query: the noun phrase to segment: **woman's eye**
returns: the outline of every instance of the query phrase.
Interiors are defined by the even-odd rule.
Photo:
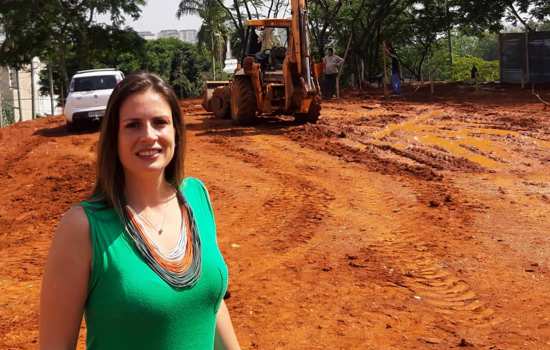
[[[139,127],[139,123],[135,122],[130,122],[125,125],[125,127],[129,129],[133,129]]]
[[[160,118],[156,120],[155,119],[155,124],[160,125],[164,125],[168,124],[168,121],[164,119],[160,119]]]

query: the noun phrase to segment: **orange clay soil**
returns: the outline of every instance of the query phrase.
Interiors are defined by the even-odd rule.
[[[465,85],[436,85],[436,97],[430,97],[425,89],[406,92],[404,97],[383,99],[379,90],[347,93],[344,99],[325,102],[319,124],[298,125],[289,118],[268,116],[252,127],[234,127],[228,120],[217,120],[201,109],[199,100],[181,101],[188,128],[186,175],[199,177],[208,185],[217,217],[219,243],[230,269],[230,297],[227,301],[243,349],[445,349],[465,347],[475,349],[550,349],[550,112],[525,89],[486,84],[477,92]],[[38,300],[42,270],[54,229],[63,212],[88,195],[93,184],[97,131],[67,135],[62,117],[50,117],[0,129],[0,349],[29,349],[37,347]],[[83,326],[78,348],[83,348],[85,331]]]

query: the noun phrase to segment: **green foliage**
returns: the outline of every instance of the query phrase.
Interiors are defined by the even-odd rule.
[[[198,94],[203,80],[209,74],[212,55],[216,58],[216,66],[220,67],[225,51],[225,42],[229,41],[236,57],[244,38],[245,20],[253,18],[278,17],[289,16],[287,1],[271,0],[181,0],[176,15],[194,14],[200,16],[203,22],[199,35],[199,47],[187,46],[176,40],[145,42],[132,30],[121,28],[125,17],[137,18],[145,0],[67,0],[15,1],[0,1],[0,24],[5,28],[6,40],[0,46],[0,64],[14,66],[28,63],[36,55],[53,67],[55,93],[64,93],[71,74],[80,69],[106,67],[116,67],[127,73],[143,69],[158,73],[175,87],[176,92],[183,97]],[[351,76],[371,78],[382,72],[382,42],[392,42],[400,60],[402,74],[408,78],[427,79],[427,75],[440,80],[462,79],[470,69],[464,67],[477,62],[481,77],[486,80],[494,79],[496,70],[493,60],[498,59],[497,37],[494,33],[501,29],[504,18],[522,28],[537,29],[549,28],[550,4],[547,0],[507,0],[485,1],[461,0],[308,0],[312,55],[317,61],[323,56],[327,46],[333,47],[338,55],[343,56],[349,39],[351,43],[341,81],[351,81]],[[111,15],[112,25],[98,25],[94,20],[97,14]],[[454,67],[450,67],[447,37],[452,32]],[[42,75],[41,82],[48,91],[47,76]]]
[[[91,67],[80,67],[77,55],[69,56],[66,60],[68,73],[70,77],[78,70],[86,68],[100,68],[111,67],[119,69],[126,74],[144,70],[157,74],[173,86],[176,93],[180,97],[199,96],[203,85],[202,73],[210,69],[210,63],[207,53],[196,46],[173,38],[166,38],[149,41],[145,41],[132,30],[120,30],[110,27],[100,29],[96,29],[94,36],[103,37],[102,42],[95,47],[91,53],[90,62],[93,62]],[[41,94],[49,94],[49,85],[48,70],[42,70],[39,81]],[[66,87],[62,92],[61,88],[62,84],[61,77],[58,71],[53,69],[54,94],[66,94]]]
[[[8,101],[2,100],[2,102],[0,106],[1,111],[0,116],[2,119],[2,125],[5,126],[12,124],[15,122],[15,115],[14,108],[13,104]]]
[[[475,56],[489,61],[498,59],[498,34],[486,32],[482,32],[477,36],[471,36],[459,33],[453,35],[453,54],[460,56]]]
[[[194,45],[172,38],[166,38],[146,42],[145,49],[145,58],[142,67],[147,70],[155,73],[171,84],[180,98],[200,95],[203,86],[203,82],[201,73],[206,71],[210,68],[208,58]]]
[[[550,31],[550,20],[540,23],[538,29],[541,31]]]
[[[144,0],[44,0],[40,1],[0,1],[0,24],[5,32],[5,41],[0,44],[0,65],[19,67],[29,64],[30,60],[36,56],[54,68],[54,91],[64,94],[72,74],[79,69],[112,66],[118,63],[115,55],[123,52],[123,48],[130,50],[139,50],[139,45],[124,43],[122,37],[128,31],[117,32],[127,16],[137,19],[141,13],[140,6],[146,4]],[[109,15],[112,22],[111,26],[99,25],[95,22],[95,15]],[[42,76],[41,80],[49,90],[47,77]],[[110,39],[117,39],[113,43]],[[111,45],[110,49],[105,45]]]
[[[469,81],[471,78],[471,70],[474,65],[478,70],[478,81],[495,81],[499,79],[499,61],[486,61],[480,58],[471,56],[465,56],[463,57],[454,57],[452,72],[452,80],[457,81]]]
[[[90,68],[100,68],[115,67],[127,73],[140,70],[140,62],[145,58],[145,49],[146,41],[142,38],[132,29],[122,29],[112,26],[94,26],[90,31],[90,40],[95,43],[93,48],[89,52],[89,56]],[[80,66],[79,69],[83,69],[87,67]]]
[[[102,27],[95,24],[95,16],[101,14],[109,14],[111,18],[113,27],[117,28],[124,23],[124,14],[133,18],[138,18],[141,11],[139,7],[145,4],[145,0],[100,0],[96,1],[76,0],[44,0],[42,1],[1,1],[0,6],[0,22],[4,28],[6,39],[0,47],[0,64],[7,64],[17,67],[28,63],[33,56],[57,58],[63,60],[70,49],[74,50],[82,64],[88,64],[90,50],[100,42],[94,40],[94,31]]]

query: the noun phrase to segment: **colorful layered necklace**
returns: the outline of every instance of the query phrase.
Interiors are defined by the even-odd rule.
[[[192,287],[198,281],[201,271],[201,244],[194,215],[190,207],[182,194],[177,190],[177,197],[182,213],[182,225],[180,231],[180,237],[176,246],[171,252],[164,254],[152,240],[145,234],[143,226],[140,222],[138,214],[128,205],[124,205],[123,215],[125,230],[132,239],[137,249],[140,253],[147,264],[165,281],[173,287],[182,289]],[[189,218],[188,226],[185,223],[185,217]]]

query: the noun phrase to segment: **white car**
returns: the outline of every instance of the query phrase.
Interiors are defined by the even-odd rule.
[[[79,126],[100,121],[104,115],[109,98],[115,86],[125,77],[121,71],[110,68],[105,69],[99,69],[79,71],[72,77],[64,111],[68,129],[72,130]]]

